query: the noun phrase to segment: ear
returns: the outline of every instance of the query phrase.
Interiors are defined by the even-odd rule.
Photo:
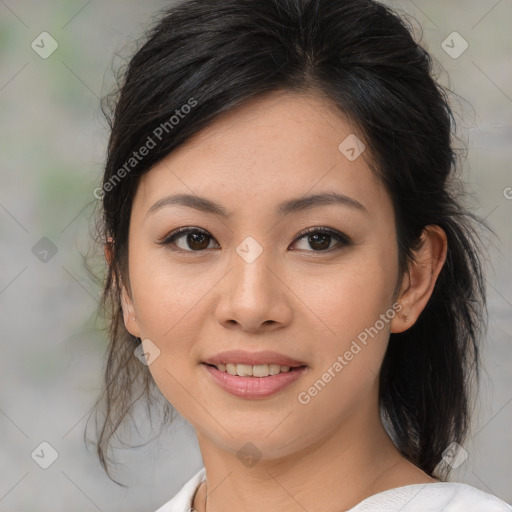
[[[131,296],[129,292],[127,291],[125,286],[121,283],[121,302],[124,322],[125,326],[129,333],[136,337],[141,337],[141,335],[136,313],[134,304]]]
[[[140,337],[140,329],[138,323],[134,305],[131,295],[126,289],[126,287],[121,282],[121,303],[122,307],[124,324],[129,333],[136,337]],[[110,268],[112,264],[113,256],[113,242],[111,237],[109,237],[108,242],[104,244],[104,248],[105,258]],[[114,286],[116,286],[115,274],[113,277],[114,282]]]
[[[391,320],[391,333],[397,333],[402,332],[413,326],[428,302],[432,294],[436,281],[446,259],[447,249],[447,238],[443,229],[435,224],[425,227],[421,235],[421,245],[415,253],[413,261],[404,276],[400,293],[397,300],[402,306],[400,312]]]
[[[106,261],[110,268],[113,258],[113,241],[112,237],[108,237],[108,241],[102,245],[104,245],[104,253]]]

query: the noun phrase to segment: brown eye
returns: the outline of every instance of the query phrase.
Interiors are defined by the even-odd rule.
[[[158,243],[161,245],[174,245],[178,247],[178,250],[189,252],[201,252],[209,248],[210,242],[214,238],[203,230],[196,228],[180,228],[172,233],[162,241]],[[184,239],[183,245],[176,244],[174,241]]]
[[[331,244],[333,239],[337,241],[339,246],[346,246],[351,244],[349,238],[341,233],[329,228],[310,228],[303,232],[297,237],[295,242],[307,237],[307,243],[313,250],[313,252],[326,252],[332,249]]]
[[[215,240],[209,233],[199,228],[185,227],[175,231],[158,243],[165,246],[175,246],[177,251],[190,252],[201,252],[215,247],[210,247],[210,242]],[[307,238],[307,243],[314,252],[329,252],[351,244],[350,239],[345,235],[329,228],[320,228],[316,227],[304,231],[295,239],[294,243]],[[338,241],[337,246],[331,247],[332,241]],[[307,248],[303,248],[299,250],[306,250],[312,252]],[[179,243],[175,243],[182,239],[184,240]]]

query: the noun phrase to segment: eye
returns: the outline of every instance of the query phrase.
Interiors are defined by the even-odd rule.
[[[191,252],[202,252],[210,247],[210,241],[215,240],[208,232],[199,228],[191,227],[184,227],[176,230],[162,240],[156,243],[165,246],[175,245],[178,251]],[[337,241],[339,246],[343,247],[351,244],[349,237],[333,229],[324,227],[313,227],[301,232],[294,241],[294,244],[304,238],[308,237],[307,243],[315,250],[312,252],[329,252],[337,248],[330,247],[333,239]],[[175,242],[184,238],[184,248]]]
[[[209,248],[209,243],[208,239],[214,240],[212,236],[202,229],[191,227],[184,227],[176,230],[164,239],[158,243],[165,246],[172,245],[176,245],[179,250],[187,252],[200,252]],[[189,249],[180,246],[174,242],[183,238],[185,238],[185,245],[188,245]]]
[[[314,252],[329,252],[332,250],[336,250],[336,248],[329,247],[333,239],[338,241],[339,248],[350,245],[351,241],[347,236],[337,231],[330,228],[320,227],[312,227],[300,233],[294,242],[299,241],[303,238],[307,237],[307,243],[314,248]]]

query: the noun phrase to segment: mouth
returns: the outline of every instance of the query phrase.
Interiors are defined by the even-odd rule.
[[[250,399],[250,400],[270,398],[292,385],[310,370],[307,365],[294,366],[294,367],[275,365],[263,365],[223,364],[201,363],[209,375],[213,382],[226,392],[239,398]]]
[[[271,350],[262,350],[257,352],[238,349],[234,349],[206,357],[200,364],[206,371],[209,379],[224,391],[234,396],[249,399],[262,399],[271,397],[292,386],[312,369],[302,360],[296,359],[288,355]]]

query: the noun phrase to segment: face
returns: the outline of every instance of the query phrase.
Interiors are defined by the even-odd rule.
[[[144,341],[144,349],[155,356],[148,369],[167,400],[206,438],[220,448],[234,453],[249,440],[269,459],[296,452],[354,421],[364,428],[365,417],[377,414],[377,379],[390,331],[397,320],[393,294],[398,277],[398,258],[394,215],[390,197],[368,167],[368,149],[359,156],[351,138],[339,147],[348,136],[364,137],[326,100],[318,96],[276,92],[224,114],[142,177],[134,198],[129,231],[129,280],[132,292],[123,291],[123,309],[126,328]],[[240,397],[221,387],[203,361],[228,350],[273,351],[298,361],[306,366],[292,383],[267,396]],[[226,215],[170,201],[164,198],[181,193],[216,203]],[[319,194],[339,194],[340,201],[303,201],[307,197]],[[191,229],[171,239],[178,228]]]

